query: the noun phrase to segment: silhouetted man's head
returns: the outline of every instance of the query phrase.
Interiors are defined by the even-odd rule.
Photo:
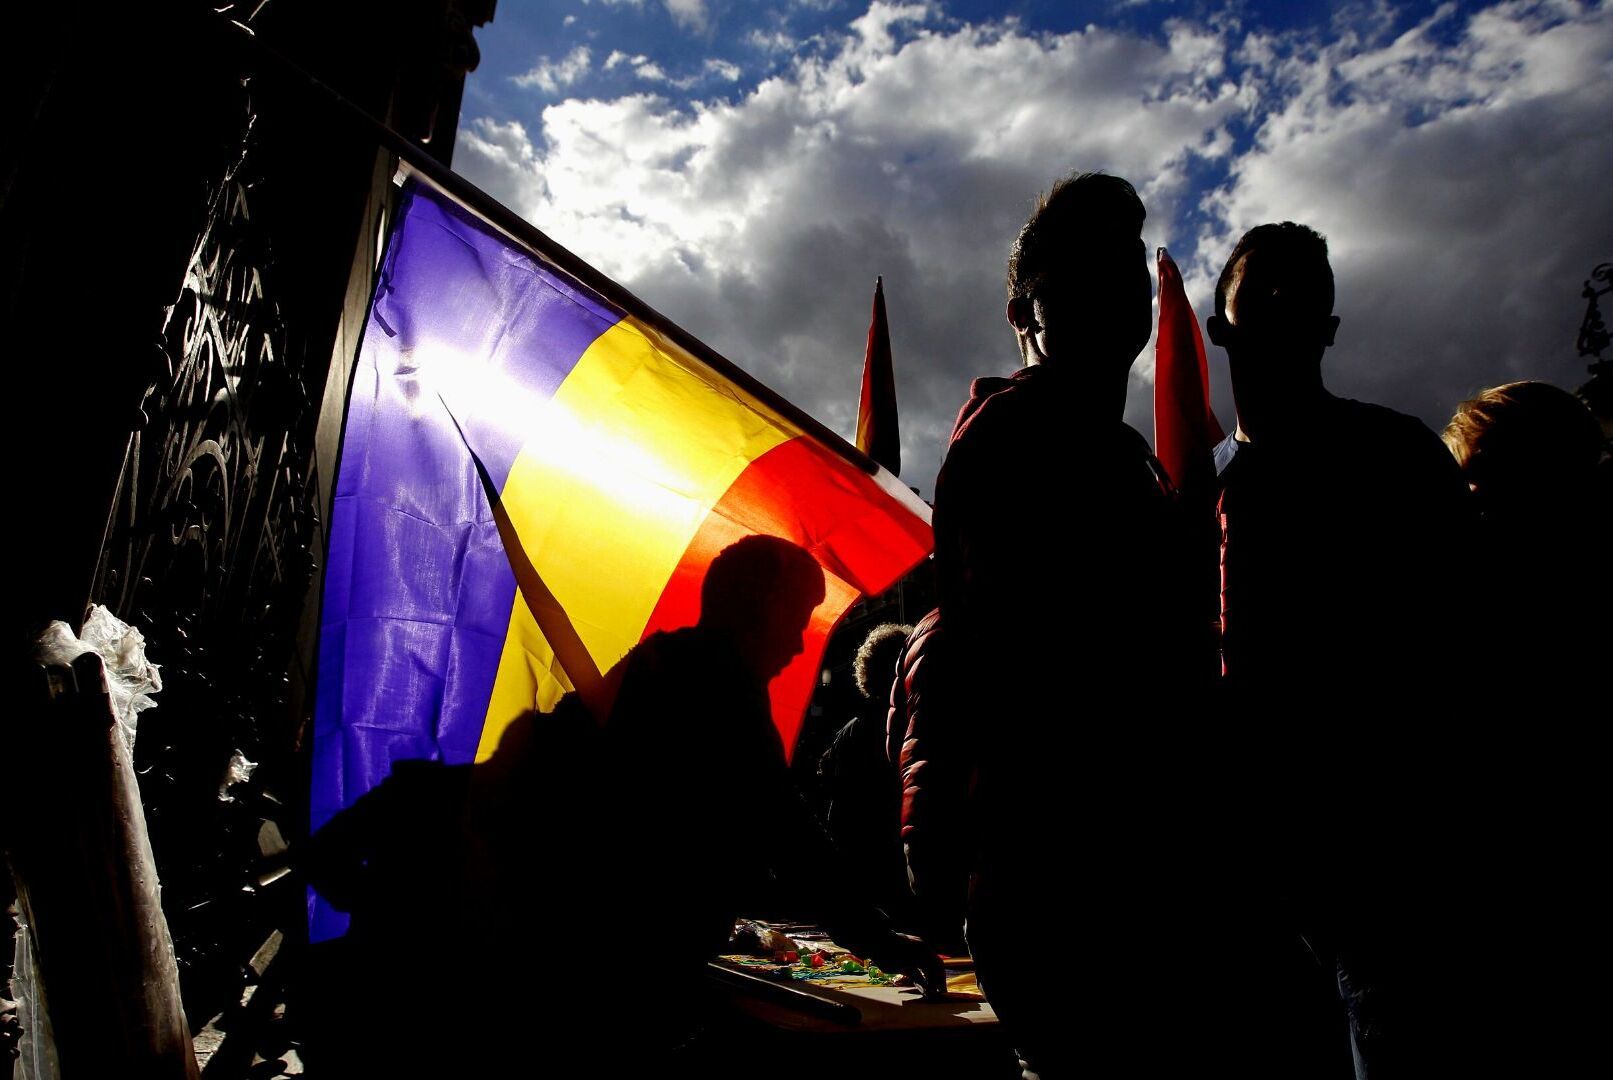
[[[1289,368],[1318,365],[1323,351],[1333,343],[1339,320],[1333,315],[1334,285],[1325,239],[1311,228],[1291,222],[1256,226],[1243,236],[1228,259],[1215,288],[1216,314],[1207,323],[1211,340],[1226,349],[1233,360],[1268,358],[1287,368],[1256,373],[1281,381]]]
[[[823,571],[815,559],[799,547],[776,537],[757,535],[744,538],[723,550],[712,563],[702,584],[700,626],[730,638],[748,667],[764,684],[782,671],[802,650],[803,634],[813,611],[825,598]]]
[[[1041,200],[1014,242],[1009,259],[1007,319],[1016,332],[1025,363],[1091,364],[1124,373],[1148,340],[1151,327],[1151,283],[1141,231],[1146,212],[1133,187],[1123,179],[1099,173],[1079,173],[1059,181]]]

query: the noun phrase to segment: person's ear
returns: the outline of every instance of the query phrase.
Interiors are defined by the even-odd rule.
[[[1206,331],[1212,344],[1225,348],[1230,334],[1230,328],[1223,316],[1217,314],[1209,317],[1206,321]]]
[[[1337,316],[1330,316],[1326,322],[1322,338],[1322,342],[1325,347],[1332,347],[1335,343],[1336,334],[1340,323],[1340,318]]]
[[[1035,315],[1033,299],[1016,297],[1007,300],[1006,316],[1008,323],[1019,333],[1035,333],[1039,328]]]

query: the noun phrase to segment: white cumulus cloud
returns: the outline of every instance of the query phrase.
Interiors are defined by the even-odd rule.
[[[525,89],[535,88],[551,94],[571,85],[588,72],[592,55],[587,46],[579,45],[564,57],[556,60],[543,57],[527,72],[513,78],[516,85]]]
[[[1347,38],[1266,63],[1274,105],[1260,123],[1253,148],[1234,163],[1230,182],[1207,201],[1213,224],[1204,232],[1190,285],[1208,314],[1214,277],[1239,234],[1261,221],[1298,220],[1328,236],[1342,327],[1324,370],[1334,391],[1381,401],[1442,426],[1458,400],[1488,385],[1519,378],[1542,378],[1572,387],[1585,377],[1571,350],[1583,305],[1577,289],[1591,267],[1613,253],[1613,4],[1517,2],[1496,5],[1462,19],[1452,4],[1394,40],[1371,46]]]
[[[1133,180],[1149,209],[1145,238],[1196,255],[1186,264],[1190,293],[1207,312],[1214,275],[1238,234],[1261,221],[1291,218],[1315,224],[1332,242],[1343,328],[1328,371],[1335,388],[1436,419],[1475,385],[1530,374],[1573,381],[1575,366],[1556,359],[1577,325],[1577,283],[1613,241],[1613,156],[1606,119],[1613,111],[1613,3],[1505,2],[1470,15],[1453,8],[1392,41],[1345,29],[1328,37],[1245,33],[1235,22],[1172,21],[1153,37],[1093,26],[1063,34],[1034,33],[1015,22],[960,24],[929,4],[872,3],[847,29],[730,100],[675,101],[652,91],[550,103],[531,125],[468,117],[455,165],[550,234],[844,434],[852,429],[873,278],[884,274],[902,411],[904,478],[929,493],[951,421],[973,375],[1009,371],[1018,358],[1001,314],[1006,250],[1038,191],[1072,169],[1103,169]],[[1150,363],[1137,365],[1128,417],[1148,432]],[[613,54],[605,66],[633,64],[648,58]]]
[[[708,58],[696,73],[675,77],[670,76],[660,65],[644,54],[630,55],[619,50],[611,51],[601,69],[609,72],[625,64],[638,79],[646,82],[665,83],[675,88],[686,90],[714,78],[730,82],[738,81],[742,74],[741,68],[734,63],[717,58]]]
[[[694,30],[703,30],[709,27],[709,14],[704,0],[665,0],[665,7],[676,24]]]

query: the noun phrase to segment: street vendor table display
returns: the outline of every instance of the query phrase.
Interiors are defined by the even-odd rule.
[[[946,957],[947,989],[945,997],[929,999],[905,977],[882,971],[876,964],[832,942],[822,930],[811,926],[739,921],[729,951],[710,963],[707,969],[733,1006],[748,1016],[780,1031],[856,1038],[876,1033],[932,1036],[949,1041],[975,1033],[997,1037],[998,1020],[978,987],[970,957]]]

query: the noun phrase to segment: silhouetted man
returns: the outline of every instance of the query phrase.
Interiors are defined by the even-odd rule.
[[[823,923],[837,942],[891,971],[912,973],[934,987],[944,983],[938,958],[914,939],[896,934],[862,882],[838,869],[841,858],[790,778],[779,733],[773,721],[766,687],[802,649],[802,633],[825,592],[822,570],[810,554],[783,540],[757,535],[740,541],[719,554],[703,582],[700,620],[696,626],[650,636],[622,661],[620,691],[604,728],[604,794],[613,804],[603,878],[613,886],[607,907],[624,923],[653,920],[657,962],[697,975],[727,940],[736,916],[765,899],[783,898],[792,909]]]
[[[1140,231],[1146,213],[1132,186],[1117,177],[1080,173],[1056,184],[1018,234],[1009,259],[1007,316],[1024,365],[1009,378],[977,378],[961,412],[936,486],[937,572],[951,677],[948,707],[964,710],[975,768],[972,809],[978,842],[967,929],[983,988],[1021,1053],[1028,1075],[1063,1076],[1083,1067],[1168,1068],[1196,1040],[1182,1027],[1204,1009],[1193,997],[1195,873],[1188,868],[1168,758],[1178,750],[1154,729],[1190,688],[1205,686],[1207,655],[1193,656],[1192,606],[1179,587],[1187,572],[1170,485],[1142,436],[1122,421],[1130,366],[1151,335],[1151,281]]]
[[[1209,337],[1228,351],[1238,427],[1215,451],[1221,488],[1223,665],[1239,728],[1264,737],[1259,791],[1270,810],[1250,823],[1270,852],[1272,883],[1322,956],[1336,960],[1353,1033],[1357,1072],[1390,1075],[1452,1065],[1454,1047],[1414,1064],[1413,1042],[1445,1026],[1435,1013],[1455,1007],[1456,989],[1443,983],[1462,901],[1442,881],[1452,790],[1445,784],[1466,736],[1441,731],[1431,715],[1439,698],[1460,684],[1454,659],[1454,586],[1465,566],[1467,489],[1448,451],[1420,421],[1383,407],[1333,396],[1322,383],[1321,362],[1339,327],[1325,239],[1304,225],[1287,222],[1255,227],[1239,241],[1219,279]]]
[[[1325,239],[1303,225],[1288,222],[1255,227],[1240,240],[1218,281],[1209,337],[1228,351],[1238,427],[1215,451],[1223,495],[1223,663],[1228,682],[1248,701],[1281,701],[1285,707],[1336,703],[1340,697],[1383,704],[1381,695],[1422,695],[1449,672],[1448,591],[1465,552],[1466,487],[1449,452],[1422,422],[1384,407],[1334,396],[1322,384],[1321,362],[1339,327]]]

